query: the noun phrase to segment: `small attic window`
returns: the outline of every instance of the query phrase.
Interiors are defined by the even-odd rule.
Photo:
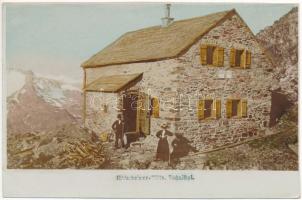
[[[247,50],[243,49],[236,49],[232,48],[230,54],[230,65],[231,67],[242,68],[250,68],[251,64],[251,52]]]
[[[242,64],[243,61],[242,56],[243,56],[243,52],[245,51],[242,50],[236,50],[235,53],[235,66],[238,67],[242,66],[243,62]]]
[[[212,46],[207,46],[207,64],[209,65],[213,65],[213,62],[214,58],[213,60],[214,54],[214,52],[216,47]]]
[[[200,51],[201,64],[204,65],[218,67],[222,67],[224,64],[224,48],[218,46],[210,45],[204,45],[206,44],[202,45],[201,44]]]

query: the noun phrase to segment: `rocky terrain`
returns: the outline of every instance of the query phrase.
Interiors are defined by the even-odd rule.
[[[81,117],[81,90],[71,84],[43,77],[39,77],[30,71],[12,70],[8,70],[9,83],[7,95],[7,168],[39,168],[43,169],[80,168],[99,168],[104,164],[106,160],[103,149],[103,145],[97,140],[95,135],[80,126],[82,118]]]
[[[28,132],[21,134],[16,134],[8,137],[7,142],[7,150],[8,162],[7,167],[10,169],[22,168],[23,169],[62,169],[66,168],[83,169],[93,169],[102,168],[102,165],[106,162],[106,158],[104,154],[103,146],[100,142],[96,142],[91,139],[91,135],[87,130],[83,129],[77,125],[72,124],[68,125],[63,125],[50,131],[32,132]]]
[[[298,96],[298,9],[299,8],[295,7],[288,13],[279,19],[280,20],[275,21],[273,25],[267,27],[263,30],[259,32],[256,36],[258,40],[267,51],[272,58],[275,64],[276,70],[274,71],[276,76],[279,81],[279,86],[283,93],[287,95],[289,99],[292,103],[297,104]]]
[[[293,146],[297,147],[298,139],[298,128],[297,124],[298,118],[298,113],[297,106],[295,106],[290,109],[288,113],[283,116],[278,124],[272,130],[275,134],[262,138],[234,147],[224,149],[220,151],[212,152],[206,155],[205,166],[210,169],[218,170],[222,169],[237,170],[248,170],[246,169],[255,170],[298,170],[298,152],[291,148]]]

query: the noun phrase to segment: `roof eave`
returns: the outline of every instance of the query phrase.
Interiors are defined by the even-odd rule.
[[[94,81],[89,84],[84,88],[83,89],[84,92],[94,92],[111,93],[118,93],[126,89],[127,88],[132,86],[139,81],[142,80],[143,74],[144,73],[139,73],[134,75],[137,75],[132,79],[126,82],[122,85],[119,87],[115,89],[109,89],[111,90],[105,89],[89,89],[89,87],[99,80],[100,79],[98,79]],[[101,78],[103,78],[102,76]]]

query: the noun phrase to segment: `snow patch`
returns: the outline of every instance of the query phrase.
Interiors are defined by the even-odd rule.
[[[37,77],[39,77],[45,79],[54,80],[59,82],[63,84],[68,83],[66,84],[73,85],[79,85],[82,83],[78,81],[80,80],[78,79],[74,79],[70,77],[67,77],[63,75],[55,75],[47,74],[47,75],[45,74],[35,73]]]
[[[64,84],[60,86],[62,87],[61,88],[64,90],[79,91],[80,92],[82,91],[78,88],[72,85],[68,84]]]
[[[41,77],[36,75],[29,71],[23,71],[19,69],[9,69],[7,72],[7,96],[10,97],[10,101],[15,101],[13,102],[19,103],[19,98],[18,100],[20,94],[23,94],[27,91],[23,87],[26,83],[28,75],[32,76],[33,86],[35,90],[37,95],[43,99],[46,102],[63,110],[64,105],[70,100],[67,95],[68,91],[72,91],[81,92],[80,87],[77,87],[76,81],[62,76],[55,78],[57,79],[46,78],[46,76]],[[51,77],[54,78],[56,77]]]
[[[59,82],[54,80],[47,79],[41,78],[35,78],[34,81],[34,85],[36,92],[37,90],[37,95],[41,97],[45,101],[57,107],[62,107],[62,104],[66,102],[66,98]]]

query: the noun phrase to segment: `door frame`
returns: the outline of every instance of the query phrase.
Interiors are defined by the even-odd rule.
[[[129,98],[132,99],[132,98],[136,96],[138,100],[138,92],[134,90],[132,90],[130,91],[125,92],[122,96],[122,110],[124,121],[126,123],[126,121],[128,122],[129,118],[127,118],[127,120],[125,120],[126,118],[126,111],[125,102],[126,104],[125,100],[129,94]],[[129,132],[136,131],[137,121],[137,114],[135,114],[135,129],[134,129]],[[132,103],[131,99],[130,101],[128,102]],[[126,124],[124,125],[128,126]],[[138,111],[133,111],[136,112]],[[138,101],[137,99],[136,101]]]
[[[142,99],[142,94],[143,96],[145,101],[144,104],[143,103],[145,110],[146,108],[145,117],[145,123],[149,124],[148,125],[147,133],[143,132],[145,136],[148,135],[150,135],[151,129],[151,118],[150,114],[151,98],[147,93],[143,92],[138,92],[138,104]],[[136,125],[137,123],[136,130],[136,131],[140,133],[140,129],[141,127],[140,120],[142,112],[141,111],[143,110],[137,107],[137,114],[136,121],[137,119]],[[147,103],[146,105],[145,103],[146,101]]]

